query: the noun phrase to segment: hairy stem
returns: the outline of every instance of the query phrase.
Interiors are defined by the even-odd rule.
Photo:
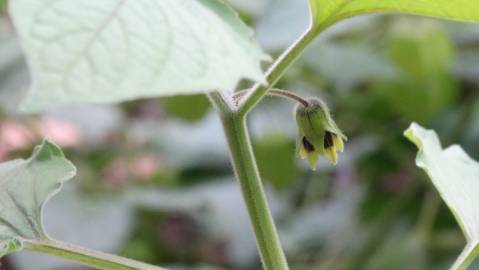
[[[307,107],[309,104],[307,100],[296,94],[288,91],[276,88],[271,88],[271,89],[267,91],[266,95],[280,97],[292,100],[302,104],[303,106]],[[233,95],[233,99],[240,99],[246,95],[248,93],[249,93],[250,89],[246,89],[234,93]]]
[[[289,268],[272,218],[259,174],[250,139],[246,123],[246,117],[249,111],[259,103],[259,102],[267,93],[279,80],[290,66],[302,53],[313,40],[317,36],[318,32],[310,28],[291,46],[281,55],[269,69],[266,74],[267,85],[259,83],[255,84],[242,99],[238,106],[233,105],[218,92],[214,92],[209,94],[210,99],[218,111],[220,115],[228,145],[230,150],[231,161],[237,178],[240,184],[244,200],[248,210],[251,222],[255,235],[258,248],[263,266],[267,270],[288,270]],[[295,98],[297,95],[291,95],[290,98]],[[304,100],[296,99],[297,101],[301,102]]]
[[[105,270],[166,270],[166,269],[114,255],[104,253],[96,251],[89,250],[69,244],[51,240],[24,240],[25,249],[32,251],[44,253],[75,262],[98,269]]]
[[[260,177],[257,166],[247,128],[245,116],[239,115],[237,111],[233,108],[223,108],[227,101],[218,93],[211,93],[209,97],[219,112],[230,151],[230,155],[235,174],[240,184],[243,197],[249,213],[250,219],[255,235],[258,248],[263,266],[267,270],[289,270],[286,259],[279,240]]]
[[[283,76],[285,72],[291,65],[303,52],[306,48],[314,39],[319,33],[312,28],[310,28],[292,45],[280,56],[268,70],[266,74],[266,80],[267,84],[258,83],[254,85],[239,105],[238,112],[241,115],[246,115],[266,94],[279,80]]]

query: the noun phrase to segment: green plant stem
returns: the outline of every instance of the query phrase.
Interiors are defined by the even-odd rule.
[[[475,258],[479,256],[479,242],[472,243],[472,242],[466,245],[466,246],[454,264],[451,268],[451,270],[466,270],[471,264],[474,260]]]
[[[297,41],[288,48],[285,51],[273,64],[266,73],[266,84],[260,83],[255,84],[248,93],[242,100],[238,107],[238,113],[241,115],[246,115],[254,107],[279,80],[291,65],[303,52],[319,33],[312,28],[309,28]]]
[[[309,105],[308,101],[300,96],[294,93],[284,90],[276,88],[271,88],[266,94],[266,95],[280,97],[292,100],[297,102],[301,104],[305,107]],[[246,89],[244,90],[238,91],[233,94],[233,99],[240,99],[250,91],[250,89]]]
[[[51,240],[24,240],[25,249],[36,252],[40,252],[58,257],[75,262],[98,269],[105,270],[166,270],[166,269],[114,255],[104,253],[96,251],[89,250],[69,244]]]
[[[255,84],[247,94],[242,99],[238,106],[232,104],[218,92],[214,92],[209,94],[210,99],[219,112],[225,134],[230,151],[231,161],[237,178],[240,184],[244,200],[248,210],[252,226],[255,233],[256,240],[263,266],[267,270],[287,270],[289,269],[268,205],[254,155],[246,123],[246,117],[249,111],[259,103],[259,102],[267,93],[279,80],[285,72],[313,40],[317,36],[318,32],[310,28],[291,46],[278,58],[268,70],[266,74],[266,84],[259,83]]]
[[[246,117],[237,113],[236,109],[232,106],[228,106],[228,102],[218,93],[213,93],[209,95],[212,102],[219,111],[225,134],[230,151],[230,155],[235,174],[240,184],[243,197],[249,213],[251,223],[254,231],[259,252],[264,269],[269,270],[288,270],[289,268],[277,234],[273,219],[269,209],[267,200],[259,174],[250,139],[246,123]]]

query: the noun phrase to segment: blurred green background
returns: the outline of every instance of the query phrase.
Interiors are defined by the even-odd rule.
[[[357,18],[341,23],[326,31],[284,77],[278,86],[306,96],[319,96],[329,103],[335,118],[350,140],[336,167],[321,159],[317,172],[311,172],[306,163],[295,156],[296,129],[292,113],[294,104],[286,101],[267,97],[251,116],[250,123],[255,151],[287,256],[293,270],[350,269],[409,269],[447,269],[461,250],[465,241],[449,210],[441,201],[423,172],[414,166],[415,148],[401,136],[412,120],[437,131],[444,145],[459,143],[474,159],[479,159],[479,26],[410,16],[378,15]],[[255,270],[261,268],[248,218],[228,161],[227,149],[218,119],[204,95],[143,100],[117,105],[85,105],[60,108],[35,116],[20,115],[14,111],[29,85],[28,72],[13,28],[4,9],[5,1],[0,2],[0,161],[29,156],[33,146],[46,136],[61,146],[78,168],[79,174],[46,209],[46,227],[50,234],[61,240],[177,269],[222,269]],[[254,28],[256,37],[267,52],[275,57],[309,25],[306,1],[290,0],[233,0],[233,4],[246,22]],[[1,270],[48,270],[86,269],[39,254],[19,253],[2,259]],[[248,87],[251,82],[243,82],[241,87]],[[479,264],[470,269],[479,269]]]

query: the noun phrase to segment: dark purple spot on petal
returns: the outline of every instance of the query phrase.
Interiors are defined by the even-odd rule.
[[[311,152],[315,151],[315,149],[313,145],[305,138],[307,137],[303,137],[302,140],[302,141],[304,148],[307,152]]]
[[[333,134],[331,132],[327,131],[325,132],[324,141],[324,148],[326,149],[332,147],[334,145],[333,140]]]

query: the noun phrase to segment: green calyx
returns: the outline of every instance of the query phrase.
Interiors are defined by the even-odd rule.
[[[338,127],[332,118],[327,105],[322,101],[316,98],[307,99],[308,105],[298,104],[295,111],[296,120],[299,130],[299,134],[297,142],[297,147],[298,155],[302,158],[308,158],[309,164],[312,170],[316,169],[318,157],[323,155],[331,161],[334,165],[337,164],[338,156],[337,152],[342,152],[344,149],[344,142],[347,138]]]

